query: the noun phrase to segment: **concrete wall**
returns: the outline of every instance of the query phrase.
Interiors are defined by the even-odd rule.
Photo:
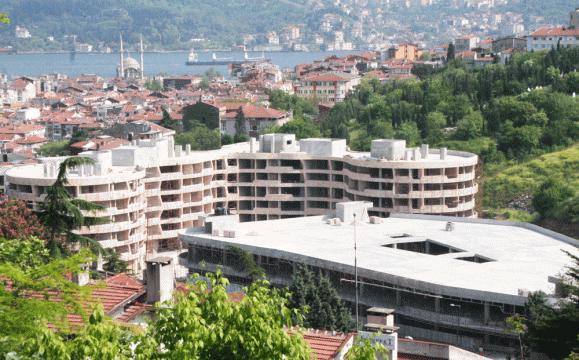
[[[336,157],[343,156],[346,152],[346,139],[304,139],[299,141],[300,151],[301,151],[313,156]]]

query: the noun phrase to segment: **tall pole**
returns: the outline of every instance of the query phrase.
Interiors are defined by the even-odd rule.
[[[123,41],[122,34],[120,34],[120,72],[119,76],[120,78],[124,78],[124,56]]]
[[[356,326],[356,330],[358,333],[359,329],[359,310],[358,279],[357,256],[357,243],[356,214],[353,214],[354,220],[354,257],[355,279],[355,306]]]

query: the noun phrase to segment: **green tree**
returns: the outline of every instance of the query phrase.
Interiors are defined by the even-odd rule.
[[[420,133],[416,123],[412,122],[405,122],[397,129],[396,134],[396,138],[403,139],[407,141],[407,146],[413,146],[418,145],[421,141]]]
[[[353,326],[353,322],[350,312],[346,307],[331,284],[329,279],[319,273],[315,274],[302,264],[297,269],[293,276],[293,280],[289,290],[291,292],[290,305],[293,308],[303,309],[306,313],[304,324],[306,327],[311,328],[342,331],[346,332],[351,330]]]
[[[288,306],[288,300],[279,290],[270,288],[266,281],[256,281],[246,289],[244,298],[238,303],[230,301],[226,290],[229,282],[218,273],[206,275],[208,281],[197,281],[187,294],[177,294],[174,300],[157,306],[157,318],[149,326],[147,332],[137,347],[136,352],[139,359],[264,359],[285,359],[307,360],[311,357],[308,347],[299,331],[289,334],[286,330],[296,323],[292,320],[299,317],[299,312],[291,310]],[[164,351],[159,351],[161,344]]]
[[[128,263],[122,260],[118,252],[113,249],[106,252],[105,259],[105,263],[103,267],[104,270],[113,273],[122,273],[128,271]]]
[[[280,127],[277,132],[282,133],[295,134],[297,139],[313,138],[320,137],[321,133],[319,127],[310,120],[305,119],[301,118],[295,118]]]
[[[79,359],[125,360],[134,359],[131,348],[132,344],[137,338],[133,333],[113,323],[111,319],[106,319],[102,305],[98,304],[89,318],[88,324],[70,338],[63,337],[50,329],[44,328],[24,345],[24,350],[19,352],[18,356],[23,356],[27,359],[35,359],[39,357],[46,359],[70,360]]]
[[[500,150],[509,155],[509,157],[521,159],[535,152],[540,145],[540,141],[542,137],[542,128],[535,126],[528,126],[514,127],[510,121],[502,126],[500,135],[498,139],[498,146]]]
[[[441,140],[442,136],[442,130],[446,127],[447,121],[445,115],[437,111],[433,111],[435,112],[431,112],[426,116],[424,128],[424,134],[426,139],[428,143],[435,143]]]
[[[538,292],[530,295],[525,306],[526,325],[527,330],[523,340],[531,349],[544,353],[554,359],[562,359],[573,353],[579,352],[579,338],[576,333],[579,328],[579,289],[577,285],[579,270],[579,257],[569,254],[575,264],[567,272],[568,278],[564,282],[567,294],[554,305],[548,303],[545,294]]]
[[[560,180],[551,178],[541,184],[537,190],[533,195],[532,203],[535,210],[544,218],[552,217],[564,201],[573,197],[574,193],[573,189]]]
[[[373,360],[382,359],[387,360],[389,351],[381,344],[377,342],[373,342],[371,338],[362,338],[358,336],[355,341],[353,347],[347,352],[346,357],[347,360]]]
[[[519,314],[514,314],[516,315],[511,316],[506,319],[507,324],[510,329],[517,334],[519,343],[520,351],[520,355],[521,359],[524,359],[525,353],[522,338],[527,329],[525,322],[525,318]]]
[[[453,43],[449,43],[448,45],[447,54],[447,61],[450,61],[455,59],[455,47]]]
[[[59,141],[52,141],[45,144],[41,145],[39,149],[39,153],[41,156],[52,157],[62,156],[66,156],[70,155],[70,147],[69,149],[70,142],[67,140],[61,140]]]
[[[272,108],[284,110],[289,111],[293,111],[294,117],[298,118],[302,118],[305,114],[314,115],[317,111],[315,103],[310,99],[302,98],[296,95],[290,95],[285,92],[281,90],[273,90],[269,95],[269,100]]]
[[[160,125],[168,129],[174,130],[176,131],[180,131],[182,127],[180,122],[176,120],[174,120],[166,109],[163,109],[162,114],[162,121],[161,119]]]
[[[457,124],[456,138],[463,140],[467,140],[474,139],[478,138],[482,133],[484,121],[483,117],[481,113],[477,111],[473,111],[460,120]]]
[[[163,89],[162,83],[156,80],[152,80],[150,81],[145,82],[144,87],[148,90],[154,92],[162,91]]]
[[[21,269],[30,270],[38,267],[49,261],[49,253],[45,246],[45,241],[34,237],[23,239],[12,239],[8,240],[4,238],[0,238],[0,263],[9,263],[14,265]]]
[[[0,327],[2,331],[0,338],[0,357],[4,358],[9,353],[21,351],[24,344],[38,334],[39,330],[49,323],[59,328],[67,329],[66,314],[72,312],[83,315],[84,311],[81,306],[82,301],[86,298],[88,289],[79,287],[69,280],[68,275],[81,271],[81,267],[88,262],[92,261],[92,256],[88,253],[83,251],[76,255],[65,259],[52,259],[48,254],[48,250],[41,245],[42,241],[37,239],[21,240],[0,240],[0,275],[2,279],[0,283]],[[29,296],[34,293],[43,296]]]
[[[40,204],[40,210],[39,217],[49,231],[48,238],[48,244],[52,254],[57,256],[69,246],[74,244],[87,245],[94,251],[101,251],[102,249],[97,241],[91,238],[72,232],[80,227],[101,224],[108,220],[92,216],[86,216],[85,213],[93,213],[104,208],[100,205],[74,197],[67,189],[68,179],[67,175],[70,170],[81,166],[94,164],[94,160],[84,157],[69,157],[60,164],[58,173],[55,182],[51,186],[46,189],[46,196],[44,202]]]
[[[232,267],[237,271],[245,273],[248,278],[252,280],[265,279],[265,274],[264,270],[255,263],[254,259],[252,254],[237,247],[228,247],[228,257],[232,257],[229,260],[233,262],[234,265]]]
[[[182,145],[190,144],[193,150],[211,150],[221,148],[221,135],[219,129],[210,130],[204,125],[197,123],[195,123],[190,131],[178,133],[175,136],[175,144]]]
[[[0,12],[0,23],[8,24],[10,23],[10,19],[7,13],[3,12]]]

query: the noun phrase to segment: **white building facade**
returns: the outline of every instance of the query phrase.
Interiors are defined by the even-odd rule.
[[[140,272],[146,258],[160,253],[179,250],[178,233],[184,229],[201,226],[205,216],[219,208],[239,215],[241,221],[267,220],[325,214],[343,201],[367,201],[372,203],[371,215],[384,216],[395,212],[475,217],[475,196],[478,190],[475,180],[475,168],[479,159],[474,154],[428,148],[427,144],[421,148],[407,149],[401,140],[375,140],[370,153],[348,152],[345,140],[327,139],[307,139],[296,142],[294,135],[271,134],[262,136],[260,140],[226,146],[218,150],[193,152],[189,147],[174,146],[173,136],[164,136],[159,132],[129,145],[106,151],[85,152],[79,155],[94,158],[96,164],[70,171],[68,189],[74,196],[100,204],[105,209],[97,215],[110,218],[110,223],[81,228],[78,232],[95,238],[106,248],[115,248],[134,270]],[[7,171],[5,178],[7,195],[27,201],[33,207],[44,200],[46,187],[54,182],[61,158],[45,158],[42,164],[21,166]]]
[[[573,48],[579,46],[579,28],[545,27],[547,28],[542,28],[534,32],[527,36],[527,51],[536,51],[549,50],[558,46],[566,48]]]

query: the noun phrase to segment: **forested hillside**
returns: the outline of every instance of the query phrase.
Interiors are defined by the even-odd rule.
[[[485,210],[491,214],[501,208],[519,208],[527,212],[526,220],[533,220],[532,212],[537,209],[532,203],[533,196],[549,178],[548,172],[567,186],[561,190],[559,184],[548,184],[547,192],[558,192],[551,207],[567,210],[555,212],[549,210],[539,211],[539,216],[565,222],[577,222],[579,210],[572,203],[578,201],[576,184],[571,175],[577,168],[577,149],[532,161],[541,155],[573,146],[579,141],[579,98],[572,95],[579,92],[579,49],[555,49],[548,52],[517,54],[505,64],[493,64],[481,69],[470,69],[457,60],[438,70],[424,67],[414,68],[420,79],[382,84],[376,80],[365,81],[344,102],[336,104],[328,115],[319,124],[300,118],[272,131],[292,132],[302,137],[319,134],[323,136],[349,139],[349,146],[354,150],[369,151],[371,140],[379,138],[403,138],[411,147],[424,143],[473,152],[480,155],[486,175],[493,175],[510,166],[525,162],[525,171],[516,167],[504,173],[512,181],[505,185],[499,176],[486,186]],[[304,106],[275,92],[271,98],[273,107],[292,108],[299,104],[299,113]],[[519,171],[526,190],[517,189],[513,176]],[[515,204],[522,195],[527,196],[520,207]],[[528,177],[531,172],[536,176]]]
[[[401,29],[405,29],[410,37],[423,33],[429,34],[425,39],[437,43],[446,41],[447,24],[445,20],[458,16],[471,16],[475,8],[456,6],[449,0],[437,0],[430,6],[406,6],[406,1],[369,1],[343,0],[339,2],[330,0],[147,0],[1,0],[0,12],[9,12],[13,23],[0,31],[0,46],[10,45],[21,51],[36,49],[53,50],[66,50],[72,46],[72,40],[64,36],[77,35],[79,41],[116,47],[120,31],[128,36],[128,44],[136,44],[138,35],[142,32],[148,49],[185,49],[191,46],[190,38],[202,38],[210,40],[201,46],[229,46],[241,43],[243,35],[251,34],[263,37],[270,31],[281,31],[286,24],[300,24],[306,37],[319,32],[323,15],[328,14],[336,21],[335,30],[343,30],[348,39],[355,22],[364,28],[363,39],[372,34],[400,35]],[[498,14],[506,14],[504,21],[512,21],[513,14],[524,14],[524,25],[530,29],[539,23],[552,24],[567,24],[569,11],[579,4],[579,0],[510,0],[506,5],[500,4],[488,11]],[[23,26],[30,30],[32,37],[23,41],[17,41],[13,33],[16,26]]]
[[[278,1],[274,0],[254,0],[250,1],[234,0],[215,1],[211,0],[102,0],[96,1],[74,0],[3,0],[0,9],[9,13],[13,23],[12,27],[0,32],[0,39],[13,36],[13,25],[25,26],[40,38],[35,40],[42,43],[47,36],[54,36],[57,40],[66,35],[78,35],[79,41],[95,44],[99,42],[116,43],[120,32],[127,34],[129,43],[136,43],[138,34],[142,33],[147,43],[156,46],[183,48],[190,38],[209,38],[224,44],[240,41],[241,34],[252,33],[263,33],[292,22],[302,22],[309,10],[309,0]]]

